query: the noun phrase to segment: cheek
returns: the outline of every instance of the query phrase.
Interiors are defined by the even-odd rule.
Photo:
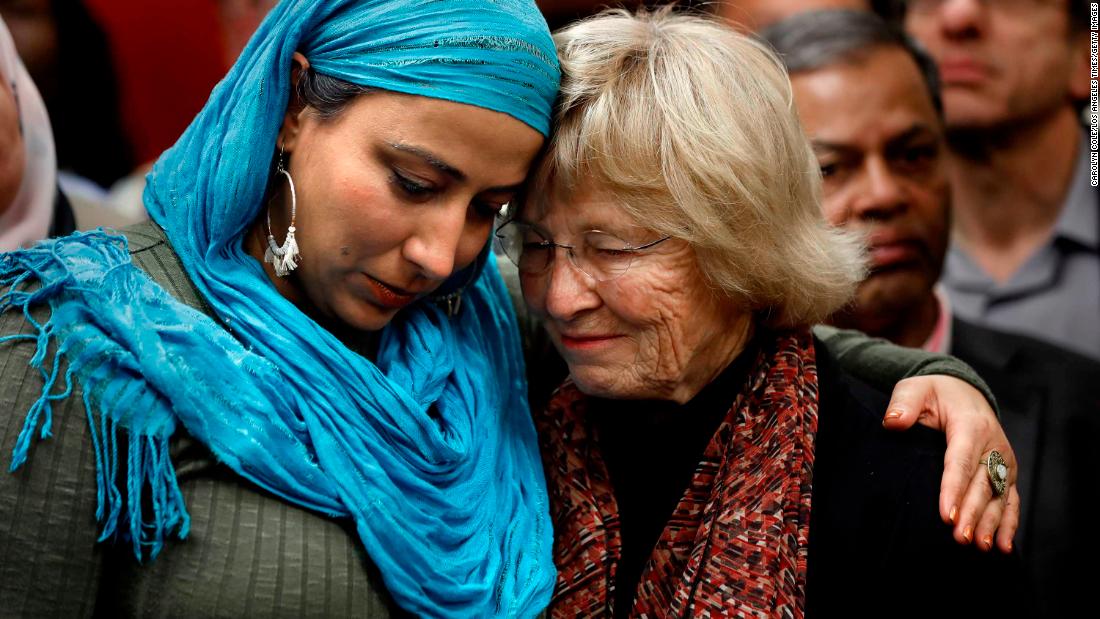
[[[408,226],[414,218],[403,213],[402,205],[396,203],[384,183],[355,180],[352,176],[339,173],[327,174],[315,172],[298,186],[298,236],[303,255],[324,256],[328,260],[341,262],[378,254],[393,249],[408,233]]]
[[[947,184],[943,177],[938,175],[923,183],[915,183],[907,186],[913,207],[914,215],[923,227],[935,235],[944,231],[948,225],[948,205],[950,204],[949,189]]]
[[[847,222],[847,214],[849,210],[845,202],[843,195],[843,188],[841,187],[832,191],[832,195],[824,198],[822,202],[822,208],[824,217],[829,224],[835,227],[843,227]]]
[[[652,286],[640,285],[635,281],[620,279],[605,283],[599,294],[604,306],[620,323],[637,331],[645,332],[661,325],[662,309],[657,301],[663,300],[660,292],[654,290]]]
[[[628,281],[600,293],[606,307],[624,327],[634,332],[642,349],[637,352],[643,357],[657,354],[669,346],[671,340],[679,340],[684,333],[693,313],[706,310],[702,302],[692,303],[696,286],[686,277],[677,278],[658,273],[650,275],[646,281]]]

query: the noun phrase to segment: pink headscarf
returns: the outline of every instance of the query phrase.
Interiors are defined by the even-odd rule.
[[[0,19],[0,77],[14,89],[21,124],[25,161],[22,182],[12,204],[0,216],[0,251],[10,251],[47,237],[51,225],[56,188],[56,160],[52,133],[46,109],[39,93],[20,59],[6,25]]]

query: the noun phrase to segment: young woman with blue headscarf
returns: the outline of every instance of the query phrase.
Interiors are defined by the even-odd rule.
[[[546,25],[531,1],[285,0],[273,11],[180,141],[157,161],[144,200],[155,223],[126,230],[125,238],[100,232],[81,234],[0,256],[0,340],[9,343],[0,366],[0,437],[17,473],[0,479],[0,607],[25,615],[383,615],[401,611],[430,616],[530,616],[547,605],[554,580],[546,490],[526,398],[526,384],[515,314],[486,244],[494,217],[518,189],[547,134],[559,69]]]

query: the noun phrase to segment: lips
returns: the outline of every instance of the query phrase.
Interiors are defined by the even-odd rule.
[[[868,253],[871,263],[871,268],[878,270],[897,266],[913,264],[922,261],[926,253],[924,243],[918,241],[912,236],[893,231],[872,233],[868,240]]]
[[[919,253],[918,249],[915,245],[907,243],[901,244],[891,244],[871,247],[869,251],[871,262],[874,268],[885,268],[913,262],[919,257]]]
[[[389,284],[375,278],[369,275],[365,275],[366,281],[378,304],[393,309],[399,309],[404,307],[416,300],[418,296],[417,294]]]
[[[577,351],[587,351],[596,350],[608,345],[622,337],[618,335],[602,334],[570,334],[572,335],[561,334],[560,339],[563,347],[570,350]]]
[[[990,73],[989,67],[985,64],[969,58],[948,58],[939,64],[940,75],[944,85],[962,85],[971,84],[982,81],[988,78]]]

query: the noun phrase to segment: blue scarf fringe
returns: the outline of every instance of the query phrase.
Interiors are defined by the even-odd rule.
[[[70,245],[43,244],[28,250],[0,255],[0,285],[7,290],[0,297],[0,314],[17,308],[36,332],[0,337],[0,343],[34,340],[36,348],[29,365],[39,371],[44,381],[40,396],[29,409],[13,451],[10,472],[15,472],[26,462],[36,430],[40,441],[51,436],[53,402],[63,401],[72,395],[77,375],[83,375],[83,400],[95,457],[97,488],[96,518],[101,524],[99,542],[117,536],[130,539],[137,559],[155,558],[172,532],[182,540],[189,534],[190,522],[169,456],[168,440],[177,426],[170,415],[157,429],[125,432],[132,420],[120,412],[148,410],[156,403],[152,393],[138,382],[125,383],[121,389],[113,386],[109,378],[135,369],[122,355],[104,353],[102,342],[58,338],[59,325],[66,321],[65,310],[58,310],[58,302],[65,294],[96,295],[101,293],[79,281],[63,255]],[[130,264],[127,240],[116,237],[102,247],[102,257],[119,265]],[[120,491],[119,468],[119,439],[127,440],[125,495]],[[50,318],[43,324],[33,319],[32,308],[46,304],[50,306]],[[102,232],[78,233],[75,237],[89,241],[109,238]],[[53,392],[61,377],[62,359],[68,359],[61,392]],[[125,295],[144,282],[134,281],[123,287]],[[144,495],[153,513],[143,515]],[[49,344],[60,339],[52,354]],[[95,261],[98,256],[85,254],[85,259]],[[118,270],[111,274],[118,276],[126,271]]]

